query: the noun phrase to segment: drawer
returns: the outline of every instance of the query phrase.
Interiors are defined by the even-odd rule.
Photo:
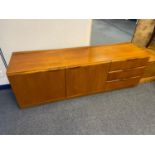
[[[112,71],[108,73],[108,77],[107,80],[109,81],[119,79],[126,79],[131,77],[142,76],[144,72],[145,68],[146,67],[137,67],[139,68],[135,68],[126,70],[122,70]]]
[[[125,61],[121,60],[123,61],[112,61],[110,68],[110,71],[119,70],[123,70],[133,68],[144,66],[146,66],[148,61],[148,58],[137,58],[133,59],[123,60]]]
[[[136,85],[136,83],[137,85],[140,79],[140,77],[135,77],[131,78],[122,80],[118,80],[108,81],[106,82],[105,91],[109,91],[110,90],[124,88]]]

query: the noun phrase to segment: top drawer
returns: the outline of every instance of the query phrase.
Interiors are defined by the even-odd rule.
[[[148,61],[148,60],[147,56],[146,58],[138,58],[125,60],[119,61],[112,61],[110,67],[110,71],[119,70],[123,70],[128,69],[135,68],[143,66],[146,66]]]

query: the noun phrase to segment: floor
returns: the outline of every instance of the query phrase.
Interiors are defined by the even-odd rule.
[[[55,103],[22,110],[18,108],[15,98],[11,89],[0,90],[0,134],[56,134],[60,135],[69,134],[110,134],[114,135],[123,134],[155,134],[155,94],[154,96],[155,88],[155,82],[151,82],[149,83],[143,84],[136,87],[119,90],[88,96],[62,101]],[[92,45],[103,43],[104,44],[122,41],[129,41],[132,36],[133,26],[126,24],[127,27],[125,29],[125,24],[120,24],[124,21],[120,20],[120,21],[113,20],[113,24],[108,25],[112,20],[107,21],[103,20],[94,20],[93,26],[92,39]],[[104,30],[106,26],[109,30],[109,34]],[[115,37],[118,33],[122,36]],[[116,22],[118,24],[116,27]],[[112,29],[112,25],[114,25]]]
[[[135,28],[136,22],[134,21],[129,20],[113,19],[108,20],[104,19],[96,19],[98,20],[93,20],[92,32],[91,39],[91,44],[94,45],[107,44],[123,42],[130,42],[132,38]]]
[[[10,89],[4,90],[0,92],[0,134],[56,134],[60,135],[67,134],[67,135],[74,134],[108,134],[112,135],[119,134],[155,134],[155,97],[154,93],[155,87],[155,82],[150,82],[152,83],[143,84],[136,87],[119,90],[88,96],[67,100],[52,104],[49,104],[32,108],[21,110],[17,107],[16,101],[11,90]]]

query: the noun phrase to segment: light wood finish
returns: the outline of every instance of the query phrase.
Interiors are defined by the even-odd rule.
[[[108,77],[107,80],[109,81],[117,79],[124,79],[132,77],[141,76],[143,75],[145,68],[146,67],[140,67],[131,69],[123,70],[112,71],[108,73]]]
[[[146,68],[143,76],[144,78],[148,77],[155,76],[155,62],[149,62]]]
[[[155,76],[155,50],[148,49],[144,49],[148,52],[150,58],[146,68],[143,75],[143,78],[146,78]]]
[[[133,56],[133,59],[128,59],[121,61],[112,61],[109,71],[107,81],[105,90],[107,91],[115,89],[119,89],[125,87],[129,87],[138,84],[141,77],[142,79],[143,75],[143,74],[148,63],[148,57],[140,58],[134,58]]]
[[[142,49],[137,47],[130,43],[121,43],[119,44],[108,45],[96,46],[85,47],[73,48],[66,49],[52,50],[30,51],[20,52],[14,52],[11,58],[7,72],[8,75],[31,73],[32,71],[32,73],[40,71],[55,70],[65,68],[74,67],[82,65],[96,64],[97,63],[103,62],[116,61],[121,60],[121,61],[133,59],[138,58],[146,58],[147,53],[146,51]]]
[[[110,71],[121,70],[129,69],[143,66],[146,66],[148,62],[148,58],[146,57],[144,58],[136,58],[128,59],[121,61],[113,61],[113,63],[111,63]]]
[[[148,53],[149,57],[150,57],[147,65],[144,72],[143,76],[140,81],[140,83],[150,82],[151,81],[155,80],[155,49],[150,49],[150,47],[148,48],[144,48],[144,50]]]
[[[137,75],[131,71],[122,75],[128,78],[128,79],[116,81],[108,81],[107,78],[108,74],[112,72],[110,71],[124,70],[132,68],[132,69],[136,70],[137,67],[146,67],[149,56],[147,52],[143,49],[137,47],[130,43],[120,43],[111,45],[83,47],[75,48],[64,49],[54,50],[49,50],[22,52],[16,52],[12,55],[7,72],[8,77],[14,92],[19,104],[21,108],[41,104],[47,102],[59,100],[76,96],[80,96],[97,92],[111,90],[130,86],[138,84],[140,77],[132,77]]]
[[[62,70],[58,70],[42,72],[38,72],[25,74],[21,74],[10,76],[9,75],[9,80],[18,102],[20,107],[22,108],[27,107],[34,105],[39,104],[46,102],[54,101],[58,100],[63,99],[66,97],[66,93],[65,86],[66,88],[65,77],[65,71],[64,69]]]
[[[135,85],[138,84],[138,83],[140,79],[140,77],[131,77],[133,78],[123,79],[125,80],[120,80],[108,81],[106,82],[105,91],[111,91],[109,90],[119,89],[127,87],[130,87]]]
[[[139,83],[141,84],[142,83],[150,82],[155,80],[155,76],[151,76],[153,77],[141,78]]]
[[[89,94],[95,92],[103,91],[105,87],[105,83],[107,79],[107,74],[109,67],[110,63],[101,63],[101,64],[85,66],[70,68],[66,70],[67,79],[66,77],[67,83],[66,81],[67,89],[67,97],[79,96],[85,94]]]

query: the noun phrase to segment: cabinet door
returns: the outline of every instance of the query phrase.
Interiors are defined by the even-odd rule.
[[[84,66],[72,68],[67,69],[66,72],[66,81],[67,93],[67,97],[69,97],[78,96],[95,92],[103,91],[105,87],[105,82],[107,78],[107,74],[109,66],[109,63],[105,63],[101,64],[87,66]]]
[[[20,106],[21,107],[29,107],[35,105],[41,104],[47,102],[53,101],[65,98],[66,97],[65,82],[65,70],[55,70],[51,71],[47,71],[32,73],[28,73],[10,76],[9,79],[15,95]]]

